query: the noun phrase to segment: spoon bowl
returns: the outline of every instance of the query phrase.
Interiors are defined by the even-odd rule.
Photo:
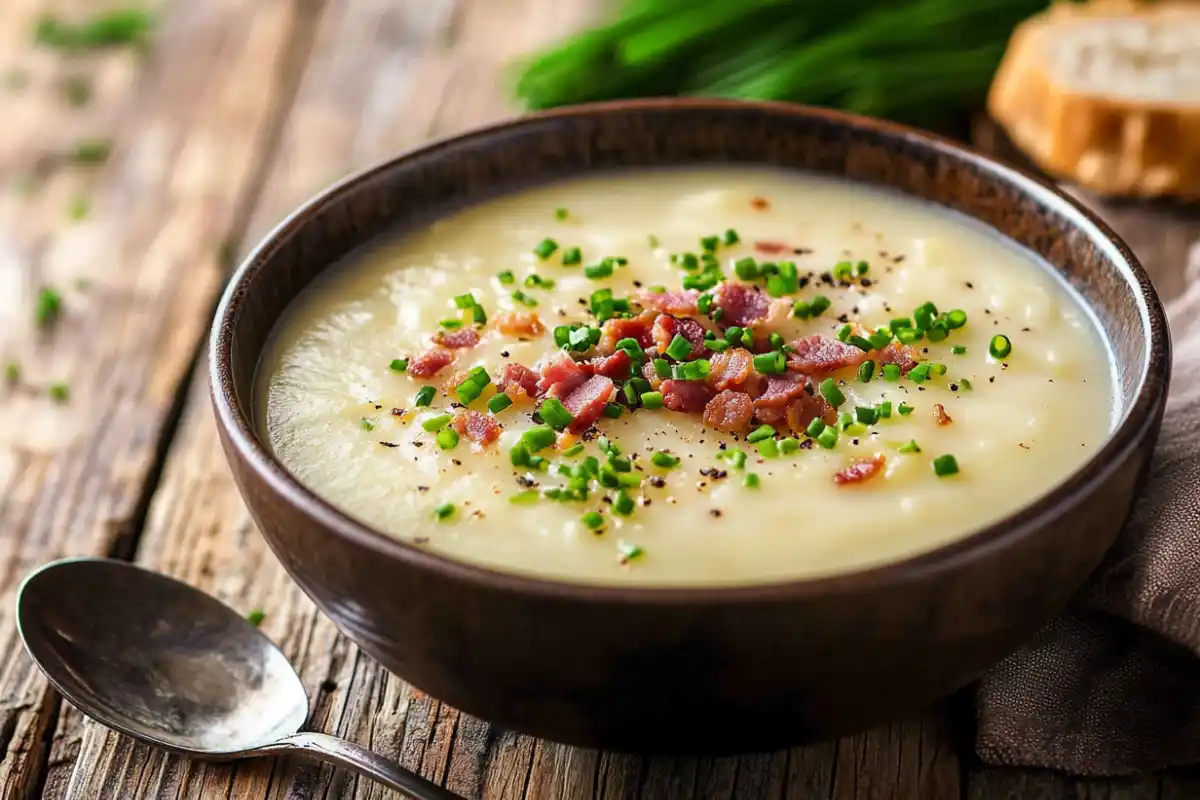
[[[17,593],[17,628],[25,647],[53,686],[87,716],[121,733],[175,753],[209,759],[224,760],[301,752],[352,770],[423,800],[451,800],[454,794],[354,744],[320,733],[298,733],[309,712],[305,687],[284,654],[258,628],[228,606],[189,585],[119,560],[81,558],[52,562],[26,577]]]

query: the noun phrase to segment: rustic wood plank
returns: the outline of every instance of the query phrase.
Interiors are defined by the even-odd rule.
[[[12,256],[0,266],[0,283],[20,291],[1,291],[0,355],[23,363],[23,387],[3,390],[0,425],[0,516],[3,520],[0,651],[5,659],[0,718],[7,755],[0,767],[0,796],[25,796],[42,782],[47,730],[53,730],[58,701],[16,643],[11,613],[14,584],[35,565],[68,554],[109,554],[122,550],[140,524],[160,462],[159,439],[174,422],[181,384],[189,370],[224,272],[218,258],[219,244],[259,171],[263,139],[275,114],[277,75],[265,68],[285,51],[297,4],[288,0],[215,0],[201,4],[182,3],[157,32],[157,48],[144,57],[129,51],[84,57],[33,53],[19,64],[31,74],[18,114],[5,115],[6,135],[0,161],[8,179],[70,146],[80,135],[114,135],[114,154],[103,170],[54,170],[25,209],[5,192],[1,250]],[[53,335],[33,330],[31,307],[36,290],[47,283],[64,289],[66,309]],[[54,83],[62,75],[83,73],[93,76],[93,103],[66,119],[51,113],[63,105]],[[75,18],[96,11],[97,3],[25,3],[19,18],[4,16],[28,36],[35,16],[48,7]],[[83,189],[81,179],[90,180],[91,216],[77,224],[66,225],[63,198]],[[70,405],[52,406],[42,386],[56,380],[70,381]],[[71,758],[70,715],[65,716],[54,745],[55,759]],[[89,289],[72,288],[86,278]]]

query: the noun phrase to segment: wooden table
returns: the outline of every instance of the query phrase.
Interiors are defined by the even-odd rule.
[[[0,743],[0,788],[3,798],[382,797],[381,789],[310,762],[279,760],[221,766],[166,757],[89,722],[48,688],[15,639],[12,595],[22,576],[42,562],[68,555],[106,555],[129,559],[198,584],[238,609],[266,609],[265,629],[298,665],[313,702],[311,725],[358,741],[472,798],[923,798],[1198,798],[1200,778],[1171,774],[1116,781],[1081,781],[1042,772],[984,769],[970,755],[969,697],[849,738],[783,752],[725,759],[647,759],[569,748],[512,734],[458,713],[385,673],[337,632],[287,578],[253,528],[221,457],[208,407],[204,371],[196,369],[213,306],[233,260],[299,201],[341,175],[421,141],[507,114],[502,68],[512,57],[594,18],[603,0],[176,0],[165,7],[149,50],[66,56],[33,48],[33,21],[47,10],[82,16],[97,9],[89,0],[4,0],[0,25],[0,359],[21,361],[21,386],[0,390]],[[1200,231],[1195,215],[1133,206],[1103,209],[1140,251],[1167,297],[1181,288],[1184,248]],[[112,137],[112,156],[101,166],[74,166],[57,157],[84,136]],[[33,298],[43,284],[62,288],[66,308],[52,331],[33,324]],[[84,75],[93,87],[90,102],[77,108],[64,100],[63,84]],[[46,387],[68,381],[69,403],[53,403]]]

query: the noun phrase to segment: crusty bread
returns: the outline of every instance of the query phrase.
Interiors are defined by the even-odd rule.
[[[1130,0],[1095,0],[1088,4],[1060,3],[1023,23],[1015,32],[990,90],[987,109],[1012,140],[1046,171],[1108,196],[1172,196],[1200,200],[1200,2],[1137,3]]]

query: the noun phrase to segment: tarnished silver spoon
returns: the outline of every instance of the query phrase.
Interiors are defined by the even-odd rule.
[[[91,718],[115,730],[170,752],[211,760],[302,754],[340,766],[421,800],[463,800],[459,796],[355,744],[321,733],[298,732],[309,712],[305,688],[285,656],[263,633],[232,609],[191,586],[118,560],[68,559],[47,564],[26,578],[17,592],[17,630],[29,654],[63,696]]]

